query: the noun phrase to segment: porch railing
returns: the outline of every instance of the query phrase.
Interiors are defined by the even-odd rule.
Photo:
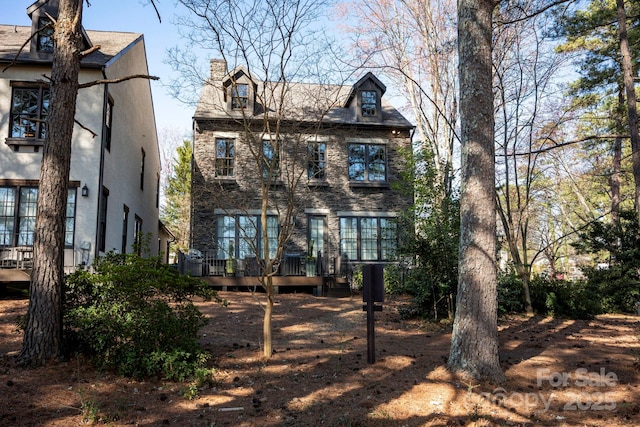
[[[178,271],[182,274],[188,274],[195,277],[208,276],[258,276],[261,272],[258,258],[254,256],[233,260],[234,268],[227,268],[230,260],[217,258],[215,251],[202,251],[192,250],[187,253],[178,252]],[[314,276],[333,276],[348,277],[350,270],[350,262],[343,256],[329,260],[318,253],[315,259],[311,261],[316,270]],[[285,254],[280,262],[274,267],[277,275],[282,276],[307,276],[307,256],[300,254]]]

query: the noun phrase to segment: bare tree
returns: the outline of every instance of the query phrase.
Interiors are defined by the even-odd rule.
[[[450,0],[399,0],[382,2],[360,1],[345,3],[339,7],[347,31],[354,35],[355,54],[367,68],[380,69],[392,79],[416,121],[417,140],[421,143],[418,149],[428,152],[430,161],[427,167],[435,173],[440,199],[451,197],[454,188],[455,174],[454,155],[459,149],[459,138],[456,131],[458,116],[458,104],[456,34],[456,21],[450,10],[455,9],[455,2]],[[432,200],[429,204],[440,206],[441,200]]]
[[[486,380],[499,383],[506,379],[499,366],[497,323],[497,296],[496,233],[494,115],[492,84],[492,16],[496,4],[490,0],[461,0],[458,5],[458,34],[462,155],[461,198],[461,229],[459,257],[459,279],[456,303],[456,308],[448,366],[451,370],[463,372],[478,380]]]
[[[510,23],[497,26],[494,30],[494,65],[496,120],[496,145],[498,149],[496,183],[498,212],[502,227],[502,233],[513,265],[522,283],[526,313],[533,313],[529,284],[532,272],[533,252],[540,253],[542,240],[532,240],[531,235],[537,223],[538,205],[542,199],[542,191],[547,179],[542,161],[548,153],[535,151],[556,132],[564,117],[554,113],[562,108],[562,86],[557,83],[556,74],[563,69],[562,58],[553,51],[552,41],[545,35],[550,22],[541,14],[525,20],[513,19],[532,13],[535,2],[522,3],[520,8],[497,11],[502,21]]]
[[[325,115],[334,104],[338,94],[336,86],[317,85],[317,91],[309,92],[306,85],[294,83],[311,79],[315,81],[333,77],[318,71],[326,58],[326,45],[315,42],[322,29],[313,27],[326,3],[312,0],[260,1],[200,0],[179,0],[191,12],[181,22],[183,28],[190,30],[188,37],[192,45],[216,49],[224,65],[223,76],[228,70],[232,101],[214,98],[227,96],[221,80],[213,80],[193,66],[195,57],[189,52],[173,50],[171,60],[180,72],[181,83],[176,87],[184,99],[185,85],[204,86],[201,99],[219,109],[228,102],[247,103],[233,116],[227,117],[233,129],[242,129],[233,149],[241,157],[251,159],[242,169],[252,172],[256,185],[247,192],[230,194],[224,183],[216,184],[207,192],[221,209],[225,210],[242,236],[242,241],[255,255],[260,271],[258,279],[265,293],[263,332],[265,358],[272,355],[272,317],[276,291],[273,280],[297,220],[296,206],[303,205],[296,200],[296,191],[306,173],[307,144],[317,133]],[[238,88],[241,83],[248,83],[255,92],[255,100],[244,100]],[[251,221],[246,214],[242,219],[232,215],[239,210],[246,213],[257,205],[259,209],[258,221]],[[237,248],[217,248],[232,257]],[[192,199],[201,198],[200,194],[194,194]],[[194,153],[199,149],[195,140]],[[273,234],[274,227],[278,229],[277,235]]]

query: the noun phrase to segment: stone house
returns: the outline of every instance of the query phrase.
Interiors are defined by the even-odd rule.
[[[95,257],[111,250],[130,252],[134,250],[133,243],[143,234],[151,236],[150,252],[154,254],[165,251],[170,235],[159,221],[159,194],[160,160],[150,83],[147,79],[133,79],[116,84],[95,85],[80,90],[77,98],[76,125],[73,132],[67,211],[64,264],[68,271],[81,264],[90,264]],[[24,25],[0,25],[0,68],[6,69],[0,75],[0,267],[5,267],[0,273],[27,269],[33,242],[35,212],[49,100],[49,88],[43,76],[51,73],[53,45],[50,17],[57,17],[58,0],[40,0],[27,7]],[[87,30],[82,32],[85,48],[100,47],[82,59],[79,79],[81,83],[118,78],[139,74],[149,75],[143,34]]]
[[[318,260],[316,271],[317,276],[339,274],[340,260],[348,259],[350,263],[383,263],[395,261],[401,215],[414,203],[411,190],[401,190],[401,174],[406,168],[406,156],[411,150],[411,138],[414,126],[384,99],[385,85],[370,72],[351,85],[263,82],[241,65],[228,71],[226,61],[213,59],[211,63],[211,77],[204,87],[194,115],[191,235],[192,247],[204,255],[204,275],[224,275],[221,260],[235,258],[246,275],[251,275],[251,260],[262,257],[265,237],[269,242],[270,256],[277,256],[274,248],[278,234],[292,228],[280,260],[280,275],[303,274],[305,259],[311,255]],[[270,187],[267,222],[261,223],[262,187]]]

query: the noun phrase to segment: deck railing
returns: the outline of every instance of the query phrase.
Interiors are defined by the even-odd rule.
[[[234,268],[228,268],[229,260],[217,258],[215,251],[202,251],[192,250],[187,253],[178,252],[178,271],[182,274],[187,274],[198,277],[203,276],[259,276],[261,272],[259,260],[254,256],[233,260]],[[282,276],[303,276],[307,275],[318,276],[335,276],[346,277],[349,272],[349,262],[343,257],[335,258],[328,260],[319,253],[314,259],[308,260],[306,256],[301,254],[285,254],[280,262],[274,267],[277,275]],[[311,269],[315,269],[314,275]]]

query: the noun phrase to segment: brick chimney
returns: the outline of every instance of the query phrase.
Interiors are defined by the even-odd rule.
[[[227,62],[223,59],[210,59],[210,63],[211,81],[220,81],[226,76],[227,72]]]

